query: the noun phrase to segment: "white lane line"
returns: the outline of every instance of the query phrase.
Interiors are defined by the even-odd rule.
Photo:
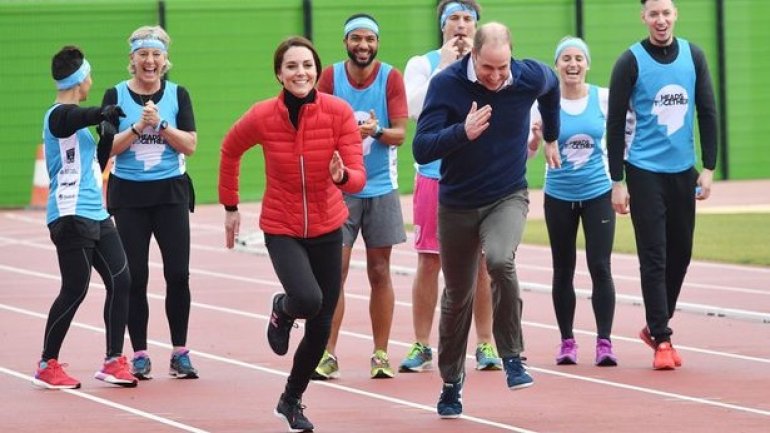
[[[420,410],[435,413],[435,407],[343,385],[327,382],[313,381],[314,386],[321,386],[334,389],[369,398],[396,404],[406,407]],[[88,399],[166,424],[189,431],[199,433],[207,433],[206,431],[192,427],[164,418],[106,400],[75,390],[60,390]],[[287,377],[288,373],[283,371],[246,362],[235,359],[193,349],[191,353],[197,357],[278,376]],[[538,433],[538,432],[515,426],[469,415],[462,415],[461,419],[478,424],[519,433]],[[7,305],[0,303],[0,309],[45,320],[45,314]],[[104,329],[79,322],[73,321],[70,326],[104,334]],[[31,381],[32,377],[0,367],[1,372]],[[156,340],[148,339],[148,345],[170,349],[172,348],[170,344]],[[250,313],[239,312],[240,315],[257,316]],[[215,310],[223,310],[219,307],[208,306]],[[267,320],[267,316],[259,316],[262,320]]]
[[[185,424],[128,406],[109,400],[92,395],[86,392],[73,389],[62,389],[57,392],[63,392],[81,398],[128,413],[132,415],[147,419],[181,430],[194,433],[208,433],[208,431]],[[30,382],[32,382],[32,376],[0,366],[0,372],[7,375]],[[36,317],[38,316],[32,312],[27,312],[32,315]]]
[[[705,304],[678,302],[677,311],[685,312],[709,316],[765,323],[770,323],[770,313],[765,312],[723,307]],[[520,281],[521,290],[551,295],[551,285],[530,282]],[[616,294],[616,301],[631,305],[643,305],[643,300],[641,296],[637,296],[625,294]],[[268,256],[267,250],[260,246],[245,246],[241,244],[237,246],[238,250],[262,256]],[[414,267],[391,265],[391,273],[398,275],[413,276],[416,271]],[[585,299],[591,299],[591,290],[575,288],[575,292],[578,297]],[[366,270],[366,262],[359,260],[351,260],[350,267],[354,269],[361,269]],[[770,295],[770,292],[758,291],[754,294]]]
[[[770,417],[770,411],[728,403],[650,388],[616,382],[584,376],[576,375],[548,369],[528,366],[528,369],[545,374],[606,386],[677,400],[757,415]],[[436,412],[434,407],[425,405],[407,400],[400,399],[347,386],[321,381],[314,381],[315,386],[324,386],[347,392],[430,412]],[[199,357],[240,367],[285,377],[289,373],[274,369],[252,364],[231,358],[193,349],[192,353]],[[464,415],[463,418],[472,422],[521,433],[536,433],[529,430],[518,427],[481,418]],[[45,320],[45,314],[7,305],[0,303],[0,309]],[[103,328],[74,321],[71,326],[101,333],[105,333]],[[169,349],[172,345],[160,341],[148,339],[148,344]],[[245,312],[238,312],[239,315],[258,318],[262,320],[267,320],[266,316],[257,315]],[[205,304],[197,303],[197,307],[205,306],[209,309],[222,311],[222,308]],[[390,340],[391,342],[408,347],[409,343]],[[370,335],[364,338],[372,339]],[[226,309],[232,311],[238,310]]]
[[[225,279],[263,285],[276,288],[281,288],[279,281],[234,275],[194,268],[190,268],[190,273]],[[727,352],[715,351],[677,344],[677,350],[687,351],[721,357],[766,364],[770,364],[770,359],[749,356]],[[0,270],[40,278],[56,281],[60,280],[60,275],[47,273],[0,264]],[[200,303],[192,302],[192,306],[235,314],[245,315],[252,318],[264,319],[266,316],[241,311],[236,313],[237,310]],[[524,325],[532,326],[550,330],[557,329],[554,325],[528,321],[522,321]],[[613,335],[613,339],[621,340],[638,344],[643,344],[638,338]],[[369,296],[346,293],[346,298],[369,302]],[[340,334],[367,339],[372,337],[368,335],[342,331]],[[409,302],[396,301],[396,305],[411,309],[413,305]],[[583,335],[595,335],[592,331],[577,329],[573,332]],[[164,300],[166,295],[148,293],[149,297]],[[522,289],[527,291],[530,286],[534,286],[534,283],[521,283]],[[102,284],[96,282],[92,278],[90,286],[104,288]],[[162,268],[162,264],[151,262],[150,265],[155,268]],[[641,305],[641,298],[630,302],[635,305]],[[404,343],[404,347],[410,347],[412,344]],[[585,294],[586,299],[590,294]],[[351,262],[352,268],[355,263]],[[362,267],[366,265],[359,263]],[[619,300],[621,295],[617,295]]]

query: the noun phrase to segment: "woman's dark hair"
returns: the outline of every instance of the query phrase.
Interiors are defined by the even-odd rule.
[[[81,49],[72,45],[68,45],[63,48],[53,56],[51,66],[51,72],[54,80],[61,80],[71,75],[81,67],[83,63],[84,55]]]
[[[320,58],[316,50],[311,41],[301,36],[292,36],[281,42],[276,49],[274,55],[274,73],[278,76],[282,65],[285,54],[291,47],[305,47],[311,51],[315,64],[317,77],[320,77],[320,73],[322,68]]]

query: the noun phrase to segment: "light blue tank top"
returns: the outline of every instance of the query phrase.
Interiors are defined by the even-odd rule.
[[[134,181],[151,181],[172,178],[184,174],[186,169],[185,160],[185,155],[177,151],[165,141],[159,132],[148,126],[141,133],[140,137],[134,136],[134,141],[127,150],[116,156],[112,171],[118,178]],[[129,92],[127,80],[115,86],[117,93],[117,104],[125,111],[126,117],[120,119],[119,132],[130,128],[141,116],[143,107],[134,101]],[[161,119],[166,120],[170,126],[176,127],[176,120],[179,109],[176,84],[166,81],[163,95],[157,105]]]
[[[562,167],[557,169],[547,168],[544,191],[550,196],[567,201],[583,201],[598,197],[611,189],[611,181],[609,176],[606,155],[606,146],[604,139],[606,119],[600,108],[597,86],[589,85],[587,105],[582,113],[575,115],[570,114],[561,109],[560,114],[560,134],[558,140]]]
[[[98,221],[106,220],[109,216],[103,205],[102,190],[102,178],[96,151],[97,143],[87,128],[80,129],[73,135],[63,138],[57,138],[51,132],[49,126],[49,120],[51,112],[61,104],[56,104],[45,113],[43,124],[43,140],[46,165],[49,178],[49,193],[47,207],[46,223],[49,224],[60,217],[74,215]]]
[[[364,122],[370,118],[370,110],[374,110],[380,125],[384,128],[390,127],[389,121],[386,92],[387,79],[392,67],[386,63],[381,63],[377,76],[369,87],[362,89],[356,89],[350,85],[343,61],[333,65],[334,87],[334,94],[348,102],[352,108],[359,124]],[[367,136],[363,141],[363,153],[367,176],[367,181],[363,191],[352,195],[359,198],[368,198],[381,196],[389,193],[398,188],[397,181],[397,161],[396,146],[387,145]]]
[[[670,64],[659,64],[645,50],[639,42],[630,48],[637,61],[639,74],[633,90],[631,102],[636,115],[636,126],[634,136],[629,146],[627,161],[635,166],[649,171],[663,173],[678,173],[691,168],[695,163],[693,128],[693,119],[696,75],[689,43],[683,39],[677,39],[679,44],[679,53],[676,60]]]
[[[422,176],[437,180],[440,179],[440,170],[441,160],[439,159],[426,164],[415,164],[418,171]],[[432,74],[436,69],[440,61],[440,50],[437,49],[426,53],[425,56],[428,60],[430,64],[430,73]]]

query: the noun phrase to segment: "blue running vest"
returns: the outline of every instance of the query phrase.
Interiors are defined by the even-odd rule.
[[[550,196],[567,201],[584,201],[600,196],[611,189],[611,185],[606,158],[606,144],[604,140],[606,119],[600,108],[598,87],[589,84],[588,98],[586,106],[583,112],[577,115],[569,114],[562,109],[560,113],[561,128],[558,143],[562,164],[561,168],[555,169],[547,168],[544,191]]]
[[[87,127],[80,129],[73,135],[63,138],[57,138],[51,132],[49,126],[50,114],[61,104],[56,104],[45,113],[43,124],[43,140],[46,165],[49,178],[49,193],[47,207],[46,223],[49,224],[60,217],[74,215],[98,221],[106,220],[109,216],[103,205],[102,190],[102,178],[96,152],[97,144]]]
[[[693,127],[693,118],[696,74],[689,43],[683,39],[677,39],[679,43],[679,53],[676,60],[670,64],[659,64],[645,50],[639,42],[630,48],[636,59],[639,71],[638,78],[634,87],[631,100],[632,107],[636,114],[636,125],[634,137],[629,146],[627,160],[632,165],[649,171],[661,173],[676,173],[684,171],[695,165],[695,157]]]
[[[333,65],[334,87],[334,94],[348,102],[352,108],[359,124],[364,122],[370,118],[370,110],[374,110],[380,125],[384,128],[390,127],[386,95],[387,80],[392,67],[386,63],[381,63],[377,76],[369,87],[362,89],[357,89],[350,85],[348,80],[344,62],[338,62]],[[360,198],[368,198],[381,196],[389,193],[398,188],[397,181],[397,155],[396,146],[386,145],[371,137],[365,137],[363,141],[363,153],[367,176],[367,181],[363,190],[359,193],[351,195]]]
[[[143,131],[139,131],[141,136],[135,137],[134,141],[127,150],[116,156],[112,171],[118,178],[134,181],[151,181],[172,178],[182,175],[186,172],[185,155],[177,151],[165,141],[159,132],[148,126]],[[130,128],[141,116],[143,107],[134,101],[129,92],[127,81],[123,81],[116,86],[117,94],[117,104],[125,111],[126,117],[120,119],[119,132]],[[164,92],[160,100],[156,105],[159,110],[160,117],[168,122],[169,126],[177,127],[176,120],[179,109],[176,84],[166,80]]]

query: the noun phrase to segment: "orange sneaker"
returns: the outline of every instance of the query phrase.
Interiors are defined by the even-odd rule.
[[[38,386],[50,389],[75,389],[80,388],[81,384],[78,380],[68,375],[62,367],[68,364],[59,364],[56,359],[48,359],[50,360],[40,362],[32,383]]]
[[[656,346],[654,340],[651,335],[648,327],[645,326],[639,333],[639,338],[646,344],[654,350],[656,349]],[[676,367],[682,367],[682,359],[676,350],[672,345],[672,356]]]
[[[673,358],[673,349],[670,342],[661,342],[657,347],[655,351],[653,365],[654,370],[670,370],[675,368],[675,362]]]
[[[97,371],[94,376],[97,379],[112,384],[118,385],[124,387],[136,387],[138,382],[137,378],[131,374],[125,355],[119,357],[110,359],[105,361],[101,370]]]

